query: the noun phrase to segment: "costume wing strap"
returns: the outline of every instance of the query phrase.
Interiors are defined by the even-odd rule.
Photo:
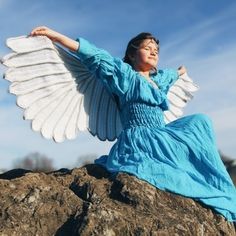
[[[78,132],[88,129],[91,134],[95,135],[101,140],[113,140],[118,137],[121,130],[121,125],[118,108],[112,95],[108,93],[101,81],[99,81],[75,55],[53,43],[51,40],[44,36],[31,37],[25,36],[7,39],[7,45],[13,52],[7,55],[2,59],[2,63],[8,67],[4,75],[5,79],[11,82],[9,92],[17,96],[17,105],[24,109],[24,118],[32,121],[32,130],[41,132],[42,136],[60,143],[66,139],[73,139],[77,136]]]

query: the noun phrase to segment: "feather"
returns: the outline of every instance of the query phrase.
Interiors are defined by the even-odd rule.
[[[45,49],[50,48],[54,49],[53,42],[46,37],[44,36],[31,37],[25,36],[18,36],[20,37],[9,38],[6,42],[7,46],[15,52],[18,53],[24,53],[28,52],[37,51]]]
[[[81,94],[77,94],[76,98],[74,99],[75,103],[75,106],[71,116],[67,124],[65,131],[65,136],[66,138],[71,140],[76,138],[78,132],[77,121],[79,114],[81,98],[82,95]]]
[[[65,140],[66,136],[66,132],[67,124],[69,123],[74,111],[75,107],[76,107],[78,98],[79,98],[76,90],[73,90],[70,95],[70,99],[68,104],[64,105],[66,106],[65,110],[61,112],[61,116],[56,125],[53,131],[53,138],[54,138],[56,142],[62,142]]]
[[[74,87],[74,84],[72,80],[68,85],[60,84],[49,86],[48,87],[36,90],[30,93],[18,96],[17,101],[17,105],[24,109],[27,108],[36,101],[52,94],[58,90],[67,91]]]
[[[97,125],[98,127],[98,119],[99,111],[101,103],[101,99],[103,95],[102,90],[103,92],[103,85],[100,83],[95,84],[97,85],[96,87],[94,82],[95,89],[94,87],[94,89],[93,98],[90,109],[89,124],[89,130],[91,134],[95,136],[96,135],[98,134]]]
[[[69,86],[65,87],[67,88],[63,87],[62,89],[59,89],[52,93],[37,100],[32,103],[25,109],[24,116],[25,119],[31,120],[35,119],[36,115],[41,112],[44,108],[47,109],[47,107],[51,106],[51,103],[55,103],[56,102],[65,96],[65,94],[73,87]]]
[[[12,67],[6,71],[5,75],[5,79],[11,82],[19,82],[32,79],[38,77],[40,77],[50,75],[56,75],[65,73],[69,73],[68,72],[63,64],[47,63],[45,64],[40,64],[27,66],[21,67],[16,68]]]
[[[193,99],[193,93],[197,91],[200,88],[195,84],[194,84],[192,79],[187,75],[187,73],[182,74],[179,78],[173,85],[169,90],[167,94],[167,97],[169,101],[169,110],[164,112],[165,122],[168,123],[175,120],[181,116],[183,115],[183,109],[189,101]]]
[[[47,37],[41,36],[33,37],[22,36],[14,38],[7,39],[7,45],[13,52],[3,57],[2,63],[8,68],[4,75],[5,79],[11,82],[9,89],[10,93],[17,95],[17,105],[24,109],[24,118],[32,121],[32,129],[41,133],[43,137],[52,139],[57,142],[61,142],[67,139],[71,139],[75,138],[79,131],[88,129],[92,134],[98,136],[99,140],[116,139],[117,126],[120,126],[120,122],[115,105],[110,94],[106,90],[101,82],[95,78],[95,75],[91,73],[75,54],[65,50],[64,48],[51,42]],[[107,123],[108,119],[113,125]]]
[[[47,118],[42,125],[41,130],[42,135],[46,138],[51,139],[49,138],[54,138],[55,141],[57,141],[56,137],[54,136],[53,135],[54,130],[60,120],[66,112],[67,110],[67,108],[71,102],[73,97],[74,97],[75,91],[74,89],[71,89],[65,96],[58,106],[56,106],[56,107]]]
[[[52,75],[39,77],[37,78],[33,78],[33,79],[20,82],[14,82],[10,85],[9,89],[10,93],[17,95],[23,95],[32,92],[36,90],[46,88],[55,85],[62,84],[62,82],[65,86],[67,83],[71,83],[73,80],[70,74],[62,74],[59,76]]]
[[[107,123],[107,116],[109,112],[108,107],[109,109],[109,97],[108,93],[105,92],[105,88],[104,87],[102,92],[103,94],[100,104],[99,109],[98,123],[97,126],[97,130],[99,131],[99,135],[100,139],[104,141],[104,140],[108,139],[109,140],[107,137],[107,125],[110,125],[108,124]]]
[[[113,99],[110,99],[109,101],[108,110],[109,112],[107,116],[107,127],[106,125],[107,139],[110,140],[114,140],[116,137],[116,129],[115,131],[113,127],[116,127],[116,105]]]
[[[59,56],[58,58],[58,53],[55,51],[51,49],[46,49],[39,51],[35,51],[27,53],[17,54],[19,53],[13,53],[9,54],[4,57],[3,58],[3,64],[8,67],[12,67],[16,68],[33,65],[49,63],[60,63],[62,64],[63,62]]]

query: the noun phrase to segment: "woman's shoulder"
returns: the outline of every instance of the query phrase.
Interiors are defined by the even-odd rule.
[[[153,80],[158,82],[159,83],[163,81],[164,77],[166,77],[168,74],[168,70],[170,69],[159,69],[155,71],[156,72],[151,73],[151,76]]]
[[[169,68],[165,68],[167,69],[158,69],[154,75],[153,74],[153,79],[159,86],[160,87],[166,87],[172,80],[176,80],[178,76],[177,70]]]
[[[167,69],[158,69],[154,75],[153,77],[157,79],[161,79],[159,78],[166,79],[172,77],[177,77],[178,75],[178,71],[175,69],[169,68],[165,68]]]
[[[119,72],[117,73],[125,77],[129,76],[127,77],[133,76],[137,73],[136,72],[132,67],[132,66],[125,62],[120,58],[116,57],[113,58],[113,59],[115,67],[116,67],[116,72]]]
[[[158,69],[156,75],[159,76],[157,75],[161,76],[165,76],[170,74],[174,74],[172,73],[176,74],[177,72],[177,70],[172,68],[166,68],[162,69]]]

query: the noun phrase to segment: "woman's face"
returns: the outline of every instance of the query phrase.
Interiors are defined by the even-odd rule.
[[[133,63],[135,70],[140,71],[149,71],[157,67],[158,59],[159,48],[155,41],[152,39],[145,39],[140,45],[138,49],[136,50],[135,54],[131,59]]]

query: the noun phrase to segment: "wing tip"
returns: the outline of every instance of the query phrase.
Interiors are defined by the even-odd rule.
[[[59,143],[57,144],[62,143],[66,140],[64,136],[62,137],[56,137],[55,135],[51,138],[55,143]]]
[[[101,136],[98,132],[94,132],[88,128],[89,129],[87,129],[92,136],[96,137],[101,141],[107,141],[111,142],[116,140],[118,137],[117,135],[114,135],[114,137],[108,137],[107,135],[103,136]]]
[[[17,40],[22,38],[26,38],[29,36],[25,35],[22,35],[20,36],[7,38],[6,41],[6,46],[14,51],[11,45],[11,42],[15,40]]]

